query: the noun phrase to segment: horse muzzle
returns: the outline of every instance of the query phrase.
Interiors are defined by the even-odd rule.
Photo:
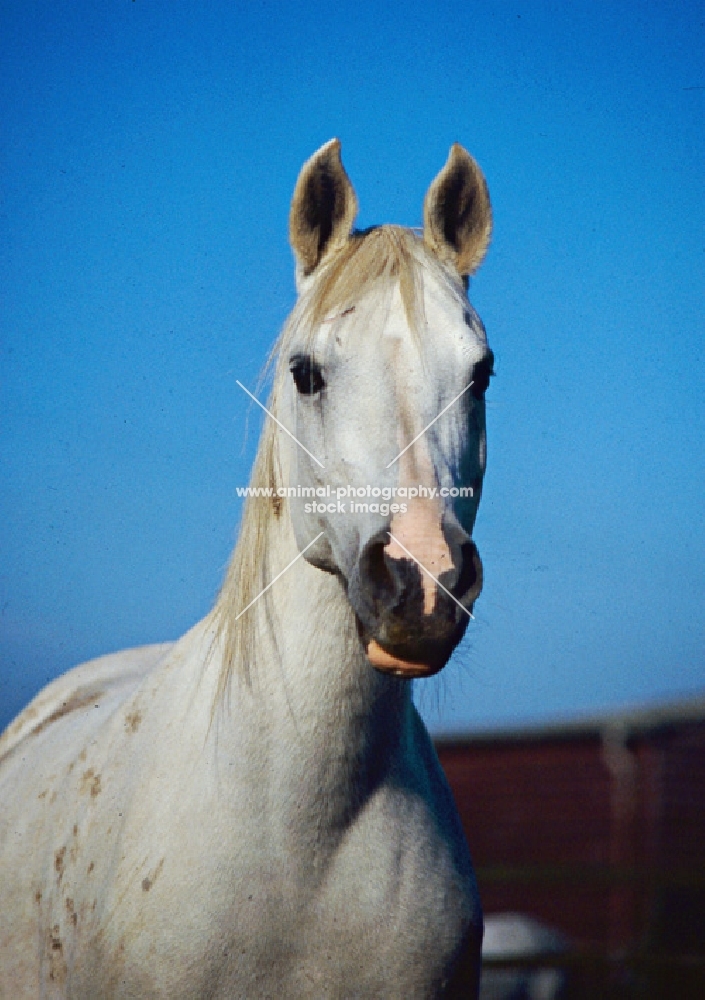
[[[443,527],[448,556],[437,576],[433,571],[437,565],[428,565],[409,548],[407,554],[387,531],[381,532],[367,542],[349,579],[348,596],[357,616],[360,636],[371,664],[378,670],[406,678],[432,676],[444,667],[467,628],[473,605],[482,588],[482,564],[475,544],[457,524],[451,522]]]

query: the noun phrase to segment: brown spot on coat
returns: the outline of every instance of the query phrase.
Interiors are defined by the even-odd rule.
[[[54,722],[66,715],[78,710],[84,708],[100,699],[104,693],[101,689],[95,688],[82,689],[80,688],[64,701],[52,712],[38,723],[31,731],[31,735],[37,735]]]
[[[65,846],[55,852],[54,866],[60,882],[64,872],[64,861],[66,850]]]
[[[149,891],[160,874],[164,864],[165,859],[162,858],[150,876],[144,878],[141,883],[142,889],[145,893]]]
[[[60,937],[60,926],[55,924],[49,934],[49,980],[58,984],[64,984],[67,973],[67,965],[63,953],[63,944]]]
[[[96,774],[94,768],[90,768],[83,773],[80,791],[83,793],[90,791],[91,797],[96,797],[101,791],[101,778],[100,774]]]
[[[72,898],[67,898],[64,902],[72,924],[75,928],[77,926],[78,918],[78,913],[76,912],[74,902]]]
[[[142,713],[138,710],[136,710],[128,714],[125,719],[125,731],[133,733],[137,731],[142,720]]]

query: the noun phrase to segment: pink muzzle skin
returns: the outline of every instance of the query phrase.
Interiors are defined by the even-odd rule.
[[[440,671],[445,663],[434,664],[420,663],[402,659],[384,650],[373,638],[367,643],[366,654],[372,666],[378,670],[402,678],[410,679],[428,677]]]

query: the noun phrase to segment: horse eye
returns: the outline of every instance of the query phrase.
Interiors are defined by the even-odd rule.
[[[475,399],[482,400],[489,385],[489,380],[494,374],[493,368],[494,358],[493,352],[489,351],[487,355],[474,365],[473,372],[471,393]]]
[[[325,383],[320,366],[308,355],[296,355],[290,359],[290,370],[293,376],[298,392],[303,395],[313,395],[324,389]]]

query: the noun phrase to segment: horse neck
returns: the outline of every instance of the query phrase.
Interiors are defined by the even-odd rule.
[[[403,748],[412,713],[410,684],[376,672],[365,656],[357,632],[356,622],[341,578],[311,566],[299,555],[286,505],[279,518],[271,517],[263,553],[269,581],[286,571],[245,614],[253,614],[247,678],[235,663],[228,694],[227,716],[232,726],[240,726],[245,718],[253,720],[263,747],[269,733],[273,768],[286,782],[294,771],[301,795],[308,789],[317,801],[327,800],[331,810],[348,809],[351,801],[363,797],[375,786]]]

